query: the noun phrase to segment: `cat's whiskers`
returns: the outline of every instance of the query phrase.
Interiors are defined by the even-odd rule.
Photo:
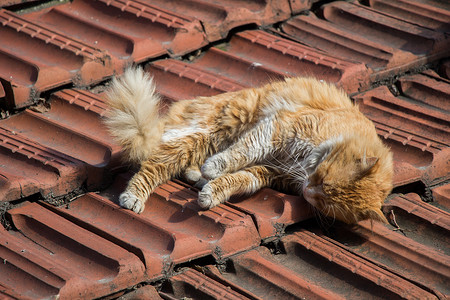
[[[281,161],[272,154],[272,159],[276,161],[276,162],[280,164],[280,169],[287,174],[303,182],[306,178],[308,174],[307,173],[305,169],[302,165],[301,163],[303,160],[300,161],[300,154],[298,154],[294,157],[291,153],[288,153],[286,149],[283,149],[287,157],[291,159],[293,163],[289,164],[285,163]]]

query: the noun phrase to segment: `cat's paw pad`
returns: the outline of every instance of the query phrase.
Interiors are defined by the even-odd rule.
[[[216,159],[213,157],[209,159],[202,165],[201,169],[201,173],[204,178],[209,180],[214,179],[221,176],[223,173],[222,168],[223,170],[223,164],[220,163],[220,160]]]
[[[119,204],[123,207],[131,210],[137,213],[141,213],[144,210],[145,206],[144,202],[137,197],[137,196],[130,192],[126,191],[127,192],[122,193],[119,198]]]
[[[210,184],[205,184],[202,190],[199,192],[198,197],[198,202],[199,206],[203,208],[208,209],[212,208],[219,204],[220,203],[216,202],[213,196],[213,189]]]

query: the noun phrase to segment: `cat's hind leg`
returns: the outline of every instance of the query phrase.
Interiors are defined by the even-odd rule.
[[[152,153],[147,160],[142,163],[139,171],[130,180],[125,191],[119,197],[119,202],[122,207],[132,210],[137,213],[141,213],[144,209],[146,201],[155,188],[182,173],[186,168],[203,163],[210,150],[210,140],[208,135],[202,134],[195,134],[178,140],[160,144]]]
[[[265,166],[256,165],[254,166],[248,167],[234,173],[225,174],[210,181],[203,187],[198,196],[198,204],[203,208],[209,209],[227,201],[232,195],[246,195],[254,193],[264,187],[271,185],[272,181],[279,173]]]

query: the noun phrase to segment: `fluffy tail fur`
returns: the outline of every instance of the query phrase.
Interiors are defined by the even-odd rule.
[[[163,125],[159,116],[159,109],[160,97],[155,91],[155,87],[152,78],[139,67],[137,68],[128,68],[123,75],[124,76],[113,78],[111,87],[106,93],[106,97],[109,109],[106,115],[105,123],[115,141],[122,146],[126,156],[132,163],[139,163],[145,160],[148,156],[151,150],[155,148],[160,142],[163,131]]]

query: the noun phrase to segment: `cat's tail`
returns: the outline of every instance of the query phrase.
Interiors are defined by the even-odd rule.
[[[155,148],[160,142],[163,131],[163,125],[159,116],[160,97],[155,91],[155,86],[152,79],[142,68],[128,68],[121,77],[115,77],[112,81],[111,87],[106,93],[106,97],[109,108],[104,121],[113,139],[122,147],[126,157],[131,162],[139,164],[147,158],[151,150]]]

